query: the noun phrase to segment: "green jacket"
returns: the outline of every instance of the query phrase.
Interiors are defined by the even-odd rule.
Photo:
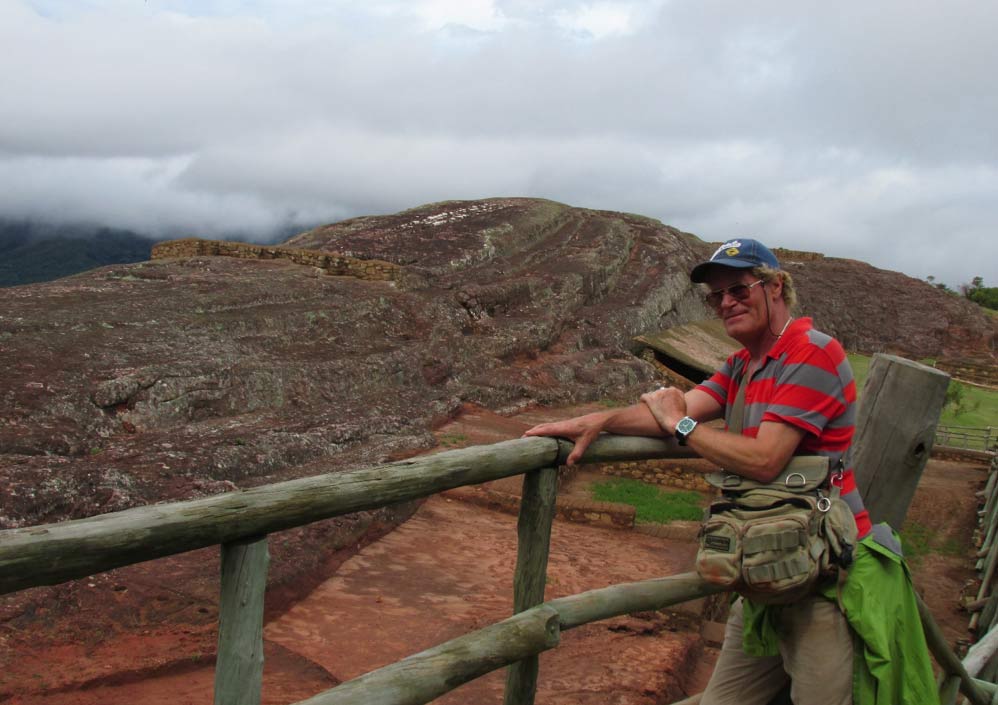
[[[841,593],[841,604],[855,636],[854,687],[854,705],[938,705],[939,701],[928,649],[923,631],[907,566],[902,557],[876,542],[871,534],[860,542]],[[778,654],[778,637],[775,617],[778,606],[757,605],[744,600],[744,645],[746,653],[759,656]],[[823,591],[823,595],[833,601],[838,599],[837,586],[833,584]]]

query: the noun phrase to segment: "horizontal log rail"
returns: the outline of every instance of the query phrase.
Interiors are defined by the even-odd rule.
[[[0,531],[0,594],[43,585],[51,585],[140,562],[215,545],[247,539],[333,517],[428,496],[449,489],[503,478],[562,463],[573,445],[560,439],[533,437],[445,452],[364,469],[309,477],[188,501],[147,506],[66,522]],[[690,452],[670,440],[608,436],[591,445],[582,462],[611,462],[615,460],[690,456]]]
[[[575,595],[552,600],[546,603],[558,611],[562,630],[568,630],[592,622],[630,613],[654,610],[724,591],[705,582],[695,573],[684,573],[678,575],[630,583],[620,584]]]
[[[454,639],[342,684],[297,704],[306,705],[421,705],[487,673],[557,646],[560,638],[557,611],[542,605],[476,631]]]
[[[560,632],[595,621],[639,611],[659,609],[723,591],[718,587],[707,584],[693,572],[674,576],[612,586],[552,600],[502,621],[454,639],[354,679],[296,704],[307,705],[421,705],[475,678],[558,645]]]

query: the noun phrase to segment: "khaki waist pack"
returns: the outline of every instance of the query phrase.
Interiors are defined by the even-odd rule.
[[[709,506],[699,533],[699,548],[696,561],[698,573],[706,581],[738,592],[759,603],[776,604],[794,601],[810,592],[819,579],[846,571],[857,539],[857,529],[852,511],[839,496],[839,488],[830,486],[829,459],[817,456],[795,457],[773,482],[762,483],[724,472],[707,475],[708,482],[721,490],[722,495]]]

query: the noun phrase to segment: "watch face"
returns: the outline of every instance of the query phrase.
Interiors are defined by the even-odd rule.
[[[676,430],[679,433],[685,435],[690,433],[698,423],[690,417],[685,417],[677,423]]]

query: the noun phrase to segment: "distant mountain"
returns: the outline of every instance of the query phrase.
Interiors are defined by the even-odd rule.
[[[0,221],[0,286],[4,287],[48,281],[105,265],[131,263],[148,260],[154,239],[131,231],[89,226],[54,226],[26,221]]]
[[[152,246],[158,241],[182,236],[177,234],[157,237],[124,229],[83,225],[56,225],[33,221],[17,221],[0,218],[0,288],[49,281],[103,266],[140,262],[149,260]],[[267,238],[252,237],[257,244],[271,244],[282,241],[308,228],[290,224],[276,230]],[[223,239],[246,240],[246,234],[234,232]]]

